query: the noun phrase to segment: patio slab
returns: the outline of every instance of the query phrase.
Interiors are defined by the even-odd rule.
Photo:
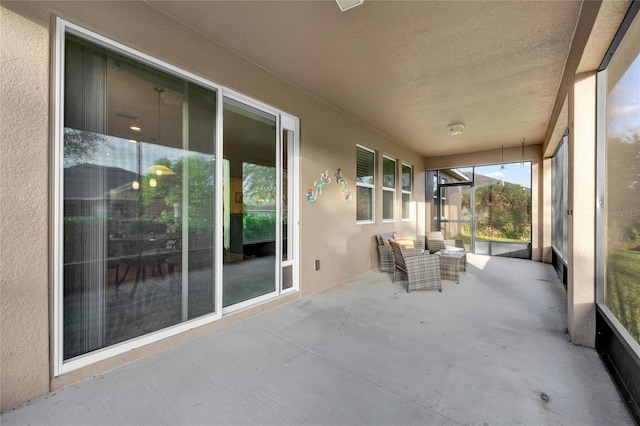
[[[443,292],[431,291],[405,292],[405,281],[391,282],[391,275],[372,271],[323,292],[305,297],[202,337],[84,381],[2,414],[1,425],[47,424],[58,425],[218,424],[227,425],[570,425],[634,424],[595,350],[570,344],[566,330],[566,293],[550,265],[516,259],[469,255],[468,273],[461,275],[460,284],[443,280]]]

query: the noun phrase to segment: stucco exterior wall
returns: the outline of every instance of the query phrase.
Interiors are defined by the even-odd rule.
[[[0,251],[1,264],[0,273],[0,394],[2,410],[49,391],[48,231],[48,72],[48,34],[46,29],[0,7],[0,37],[2,41],[0,67],[0,136],[1,146],[0,153],[3,166],[0,171],[1,198],[0,203],[1,236]]]
[[[409,234],[424,234],[424,160],[368,127],[303,91],[141,2],[2,2],[2,111],[1,116],[3,168],[2,175],[2,290],[1,331],[2,411],[55,389],[128,362],[295,298],[325,289],[377,266],[377,250],[374,244],[374,234],[393,230]],[[270,302],[228,317],[204,327],[161,341],[56,378],[51,377],[50,339],[53,333],[50,308],[53,280],[51,272],[52,245],[49,236],[52,220],[48,202],[53,187],[49,170],[50,146],[49,126],[53,111],[49,108],[50,84],[50,44],[53,37],[53,16],[58,16],[155,57],[292,114],[300,118],[300,293]],[[303,196],[323,171],[341,168],[345,181],[355,196],[355,144],[361,144],[377,151],[380,171],[383,153],[414,167],[413,220],[401,221],[399,209],[396,222],[382,224],[381,186],[376,191],[376,224],[356,225],[356,203],[346,204],[334,181],[315,204],[308,203]],[[316,258],[321,262],[320,271],[313,270]]]

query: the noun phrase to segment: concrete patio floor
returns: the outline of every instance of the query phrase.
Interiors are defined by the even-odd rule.
[[[1,425],[154,425],[158,424],[239,425],[628,425],[634,424],[595,350],[570,344],[566,330],[566,293],[550,265],[515,259],[469,255],[469,268],[458,284],[444,280],[442,293],[431,291],[405,293],[405,282],[392,283],[390,275],[372,271],[330,289],[293,302],[194,340],[58,391],[2,415]]]

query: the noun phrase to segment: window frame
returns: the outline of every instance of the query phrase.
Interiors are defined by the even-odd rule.
[[[375,150],[371,149],[359,144],[356,144],[356,224],[375,224],[376,198],[376,162],[377,154]],[[373,184],[358,182],[357,160],[358,150],[361,149],[367,151],[373,155],[373,166],[374,168],[372,176],[373,180]],[[366,188],[371,190],[371,205],[370,209],[371,219],[359,220],[357,218],[357,210],[359,202],[357,195],[357,191],[359,187]]]
[[[401,197],[405,195],[409,195],[409,202],[408,212],[405,212],[404,201],[405,200],[401,199],[401,215],[402,221],[411,221],[413,218],[413,209],[411,208],[411,204],[413,201],[412,190],[413,192],[413,166],[402,161],[401,166]],[[409,189],[405,191],[404,185],[402,185],[402,177],[404,174],[404,170],[405,166],[409,171]]]
[[[396,198],[397,176],[397,160],[387,155],[383,155],[382,162],[383,160],[382,171],[382,192],[383,196],[382,199],[383,205],[382,214],[384,223],[390,223],[396,221],[396,209],[397,202]],[[393,177],[394,185],[391,187],[385,185],[385,161],[392,162],[394,171]],[[386,202],[385,197],[385,193],[392,193],[392,204],[391,208],[392,216],[390,217],[385,217],[385,210]]]

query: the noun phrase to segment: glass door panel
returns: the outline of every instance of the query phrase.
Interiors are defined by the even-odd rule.
[[[471,252],[472,243],[473,227],[471,209],[472,186],[469,184],[459,185],[441,186],[440,189],[439,221],[441,230],[445,239],[450,240],[462,240],[467,250]]]
[[[214,257],[212,236],[214,232],[216,92],[180,78],[72,35],[67,35],[65,50],[65,95],[62,185],[63,203],[63,280],[62,284],[63,308],[62,358],[66,360],[214,312]]]
[[[471,200],[473,196],[472,188],[473,184],[472,179],[473,175],[472,168],[444,169],[427,173],[427,184],[428,200],[433,199],[432,209],[435,213],[435,226],[431,228],[440,230],[446,240],[462,240],[467,250],[471,252],[473,244],[473,225],[471,208],[472,204]]]
[[[223,116],[224,124],[223,147],[225,163],[223,286],[223,308],[239,304],[276,291],[276,267],[278,263],[277,252],[277,225],[280,221],[277,216],[277,148],[276,117],[260,110],[229,99],[225,98]]]
[[[290,163],[294,157],[290,155],[289,149],[293,146],[289,144],[294,135],[294,131],[283,128],[281,142],[281,165],[282,170],[281,177],[281,210],[282,224],[281,245],[282,249],[281,256],[282,267],[281,278],[281,289],[285,290],[293,287],[293,231],[294,221],[292,216],[293,212],[289,205],[289,200],[293,199],[292,189],[289,184],[289,172],[293,170]]]

